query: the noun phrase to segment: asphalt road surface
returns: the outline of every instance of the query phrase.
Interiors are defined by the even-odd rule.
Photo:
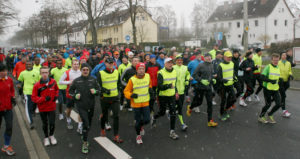
[[[287,108],[292,114],[291,118],[287,119],[280,116],[282,111],[277,112],[274,116],[277,123],[273,125],[269,124],[263,125],[257,121],[258,115],[264,104],[263,98],[261,93],[261,102],[250,102],[246,108],[237,106],[236,110],[231,111],[231,119],[222,123],[218,118],[219,110],[219,101],[217,100],[218,105],[214,106],[213,118],[219,125],[215,128],[207,127],[206,102],[201,106],[201,114],[193,113],[191,117],[186,117],[184,112],[184,119],[189,128],[185,133],[181,131],[178,119],[176,130],[180,138],[175,141],[169,138],[169,120],[165,116],[157,120],[157,127],[152,129],[149,125],[145,127],[146,134],[143,138],[143,145],[137,145],[135,139],[133,112],[120,112],[120,127],[119,131],[121,136],[124,140],[124,143],[116,145],[135,159],[193,159],[197,158],[214,159],[221,159],[260,158],[271,159],[276,158],[280,159],[284,158],[293,159],[299,158],[300,154],[299,148],[300,146],[300,121],[299,92],[289,90],[287,93]],[[58,145],[47,147],[45,149],[49,157],[55,159],[79,159],[83,158],[96,159],[109,159],[114,157],[93,139],[100,136],[100,123],[99,119],[100,109],[100,105],[97,99],[95,112],[91,129],[89,135],[90,151],[88,155],[81,154],[81,147],[82,143],[79,135],[75,129],[71,130],[67,130],[65,120],[59,121],[57,116],[55,136],[58,141]],[[14,125],[12,143],[17,154],[14,158],[24,159],[29,158],[24,141],[20,132],[20,129],[15,116],[14,121]],[[39,114],[34,119],[36,126],[36,130],[41,141],[43,140],[42,125]],[[109,130],[107,136],[111,141],[114,133]],[[1,133],[3,135],[4,125],[2,122]],[[2,153],[0,158],[8,158]],[[4,140],[0,138],[0,145]],[[109,122],[112,124],[112,117]],[[185,113],[186,107],[183,108]],[[77,128],[76,124],[73,128]]]

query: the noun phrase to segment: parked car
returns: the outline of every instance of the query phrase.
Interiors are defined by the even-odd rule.
[[[232,50],[240,50],[238,51],[243,52],[244,51],[244,47],[238,44],[232,44],[230,48]]]

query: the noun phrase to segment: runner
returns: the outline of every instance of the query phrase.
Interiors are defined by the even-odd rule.
[[[230,51],[226,51],[224,54],[224,61],[219,65],[217,75],[217,80],[221,83],[220,94],[221,99],[220,110],[220,119],[223,121],[225,121],[230,118],[230,116],[227,111],[228,110],[232,107],[234,107],[234,104],[236,100],[235,95],[234,89],[233,88],[234,80],[236,80],[236,78],[234,74],[234,65],[232,61],[231,62],[232,57],[232,53]],[[226,108],[225,106],[226,103]]]
[[[98,84],[95,78],[89,76],[89,74],[91,70],[90,66],[85,63],[81,65],[81,76],[73,81],[70,87],[70,96],[71,96],[75,99],[76,107],[83,122],[83,133],[82,138],[83,142],[82,149],[82,153],[87,154],[89,150],[88,147],[89,146],[88,139],[88,133],[90,129],[94,112],[95,100],[95,96],[99,94],[100,89]]]
[[[282,78],[280,78],[280,68],[278,67],[278,63],[280,58],[280,54],[272,54],[271,59],[271,64],[267,65],[264,69],[261,77],[264,82],[263,84],[264,88],[263,89],[265,100],[265,106],[263,107],[258,119],[258,121],[265,124],[266,123],[270,123],[275,124],[276,122],[274,119],[273,115],[279,108],[280,110],[281,104],[279,90],[279,83],[282,82]],[[272,103],[272,99],[273,100],[275,101],[275,105],[268,114],[267,119],[265,116]]]
[[[62,85],[58,84],[59,92],[58,103],[59,109],[59,120],[63,120],[64,118],[62,110],[64,105],[66,104],[66,91],[67,85]],[[64,73],[68,70],[67,69],[63,67],[63,61],[60,59],[59,58],[56,62],[56,65],[57,67],[51,70],[51,76],[55,79],[56,83],[59,83],[59,81]]]
[[[243,97],[240,98],[240,100],[239,105],[242,106],[246,107],[248,105],[245,102],[245,98],[246,100],[248,96],[249,98],[254,92],[254,86],[256,86],[252,83],[255,82],[254,78],[255,78],[253,73],[256,69],[257,71],[257,66],[255,66],[253,59],[252,61],[253,56],[252,52],[249,52],[249,50],[246,54],[246,60],[245,60],[241,63],[240,68],[243,72],[244,70],[244,80],[247,88],[245,93]]]
[[[145,125],[149,123],[150,121],[150,114],[149,103],[150,99],[153,95],[153,91],[151,88],[151,86],[152,88],[150,75],[147,72],[145,75],[145,67],[146,67],[144,63],[140,63],[136,65],[137,74],[130,78],[126,87],[124,91],[125,97],[131,101],[131,108],[132,106],[134,111],[135,127],[136,133],[137,135],[136,140],[137,144],[141,144],[143,143],[142,139],[142,135],[145,135],[145,131],[143,127]]]
[[[67,85],[66,91],[67,103],[66,115],[67,123],[67,128],[69,129],[73,129],[72,121],[70,117],[71,112],[74,107],[74,100],[69,94],[69,88],[73,81],[74,80],[82,75],[79,69],[79,62],[77,59],[73,59],[72,62],[72,68],[66,71],[61,77],[59,81],[59,84],[62,85]],[[82,122],[80,118],[80,116],[78,116],[78,125],[77,132],[81,134],[82,134]]]
[[[128,60],[128,56],[126,55],[125,54],[122,58],[122,63],[118,68],[119,75],[121,76],[122,74],[127,68],[131,67],[131,64]],[[120,104],[120,110],[124,109],[123,108],[124,100],[124,94],[123,92],[125,87],[123,85],[122,88],[120,91],[121,97],[120,102],[121,106]]]
[[[253,72],[254,73],[253,84],[253,88],[255,88],[256,82],[257,80],[259,85],[259,86],[256,91],[254,96],[256,100],[256,101],[260,101],[260,99],[258,95],[263,88],[263,83],[260,77],[262,65],[262,50],[259,48],[256,49],[256,54],[253,56],[253,60],[255,65],[258,69]]]
[[[31,61],[27,61],[26,64],[26,70],[22,72],[20,74],[18,79],[19,83],[17,86],[19,89],[21,86],[21,82],[23,86],[23,92],[25,100],[25,106],[26,114],[28,121],[30,125],[30,129],[33,129],[34,127],[33,123],[32,116],[35,112],[34,112],[36,108],[36,104],[33,102],[31,97],[33,88],[35,83],[39,81],[40,77],[39,72],[33,70]]]
[[[51,78],[49,78],[49,68],[44,66],[40,69],[41,79],[41,80],[36,83],[33,88],[32,95],[32,101],[36,103],[38,107],[40,115],[42,122],[45,139],[44,137],[44,146],[49,146],[51,141],[52,146],[57,144],[57,140],[54,136],[55,126],[55,122],[56,100],[58,97],[59,90],[58,88],[55,80]]]
[[[174,140],[178,139],[179,137],[175,132],[176,112],[176,103],[175,101],[179,99],[179,95],[176,88],[176,78],[177,74],[175,69],[173,67],[173,62],[171,58],[167,58],[166,60],[165,58],[165,67],[161,70],[158,73],[158,83],[159,97],[158,97],[160,105],[158,113],[154,115],[154,117],[152,123],[152,127],[156,127],[156,120],[160,117],[165,115],[167,107],[168,109],[169,107],[170,121],[170,138]]]
[[[183,65],[183,59],[181,55],[177,55],[176,60],[176,65],[173,66],[173,67],[177,74],[176,83],[176,87],[179,95],[179,99],[176,100],[177,109],[178,115],[179,120],[181,124],[181,129],[184,131],[186,131],[188,127],[184,122],[183,119],[183,115],[182,110],[185,98],[188,94],[189,86],[190,74],[188,71],[188,70],[187,66]]]
[[[100,100],[101,104],[102,111],[101,120],[101,136],[106,136],[105,128],[105,124],[108,120],[108,115],[109,109],[111,109],[113,113],[113,124],[114,136],[113,141],[118,142],[116,143],[121,143],[124,141],[120,138],[119,133],[119,115],[120,103],[118,94],[118,88],[119,90],[121,84],[120,79],[118,72],[118,71],[113,68],[114,64],[114,60],[110,57],[105,60],[106,69],[99,72],[97,76],[97,79],[101,88]]]
[[[280,87],[279,92],[280,90],[281,100],[281,106],[283,113],[282,111],[282,116],[285,117],[290,117],[291,115],[292,114],[287,111],[289,110],[286,110],[286,92],[287,90],[290,86],[290,80],[293,80],[294,78],[292,74],[291,64],[288,60],[287,62],[287,54],[282,52],[281,59],[278,64],[278,65],[280,69],[280,74],[282,79],[283,79],[280,84],[279,82]]]
[[[13,120],[13,115],[12,106],[16,104],[14,86],[12,78],[10,78],[7,74],[7,69],[5,65],[4,64],[0,64],[0,126],[2,122],[2,118],[4,118],[5,122],[4,142],[4,145],[1,150],[10,156],[15,155],[15,153],[10,143],[11,141],[12,134]]]
[[[213,78],[213,68],[211,56],[208,52],[204,57],[205,61],[204,63],[199,64],[195,71],[194,70],[193,76],[198,83],[196,85],[196,90],[194,91],[198,91],[199,96],[195,97],[198,102],[197,105],[192,105],[190,108],[188,105],[187,110],[187,115],[190,116],[192,112],[193,106],[201,105],[203,101],[203,96],[205,95],[207,103],[207,107],[208,121],[207,125],[210,127],[215,127],[218,125],[217,123],[213,121],[212,116],[213,109],[212,106],[212,85],[215,84],[216,84],[216,79]]]

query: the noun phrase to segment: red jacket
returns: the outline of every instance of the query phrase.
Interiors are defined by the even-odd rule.
[[[56,63],[54,62],[48,63],[50,62],[45,62],[41,65],[44,66],[51,68],[55,68],[56,67]]]
[[[15,96],[14,87],[12,78],[8,77],[3,78],[5,79],[0,79],[0,111],[11,110],[12,108],[11,98]]]
[[[152,83],[152,87],[157,87],[158,83],[157,82],[157,74],[160,69],[160,65],[158,64],[159,63],[153,64],[150,62],[149,61],[146,65],[146,74],[147,72],[150,76]]]
[[[50,78],[50,82],[49,80],[48,84],[43,84],[42,85],[41,80],[35,84],[33,88],[32,97],[31,97],[33,102],[36,103],[40,112],[47,112],[56,110],[56,98],[57,100],[59,90],[55,80]],[[51,97],[50,101],[44,101],[46,100],[46,96],[47,96]]]
[[[2,53],[0,53],[0,62],[3,62],[5,59],[5,55]]]
[[[26,63],[21,62],[23,61],[18,61],[20,62],[17,62],[15,67],[13,71],[13,76],[16,77],[17,80],[21,72],[25,70],[26,68]]]

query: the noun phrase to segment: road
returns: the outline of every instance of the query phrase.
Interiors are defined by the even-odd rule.
[[[279,111],[274,115],[277,122],[275,125],[263,125],[257,122],[257,116],[265,102],[251,102],[248,107],[244,108],[238,106],[235,110],[231,112],[231,120],[222,123],[217,117],[219,111],[219,105],[214,106],[213,118],[220,124],[217,128],[210,128],[206,126],[207,119],[206,112],[206,101],[201,108],[201,113],[198,114],[194,113],[188,119],[184,114],[184,119],[189,127],[187,132],[181,132],[178,120],[176,130],[181,139],[176,141],[169,139],[169,122],[166,116],[158,119],[156,128],[151,129],[149,125],[145,127],[146,134],[143,138],[144,145],[137,145],[135,142],[135,133],[133,121],[133,112],[120,112],[120,136],[124,139],[124,143],[116,145],[135,159],[193,159],[198,158],[221,159],[228,158],[235,159],[246,158],[244,159],[263,158],[286,158],[293,159],[299,158],[300,154],[299,148],[300,146],[300,124],[299,126],[300,119],[299,115],[300,109],[298,100],[299,96],[297,91],[288,90],[287,107],[292,114],[291,119],[281,118]],[[90,133],[89,132],[90,151],[88,155],[81,154],[81,140],[75,129],[73,130],[67,130],[65,120],[60,122],[57,117],[55,135],[58,141],[58,145],[44,148],[50,158],[78,159],[82,158],[97,159],[109,159],[114,157],[93,139],[100,136],[100,123],[98,119],[100,112],[100,106],[97,99],[95,113]],[[14,158],[27,158],[28,154],[22,146],[25,146],[24,142],[19,134],[20,129],[15,119],[14,122],[14,129],[12,142],[18,155]],[[43,138],[42,125],[39,115],[34,118],[36,125],[36,130],[41,142]],[[112,132],[107,132],[107,138],[112,139]],[[0,158],[4,158],[3,153]],[[110,118],[111,124],[113,120]]]

